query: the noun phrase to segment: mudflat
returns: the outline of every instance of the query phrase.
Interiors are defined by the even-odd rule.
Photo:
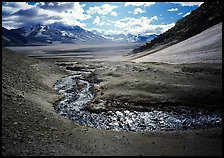
[[[115,131],[98,129],[80,125],[68,119],[64,118],[55,112],[53,105],[57,100],[64,97],[54,89],[54,84],[63,77],[71,74],[68,67],[75,69],[79,68],[92,70],[98,82],[94,82],[94,91],[96,95],[92,103],[88,105],[88,110],[93,111],[119,110],[124,109],[130,110],[143,111],[152,106],[189,106],[209,109],[211,111],[221,111],[222,105],[222,63],[172,64],[158,63],[154,62],[142,63],[136,63],[128,61],[122,55],[128,50],[116,50],[123,53],[117,53],[110,55],[104,51],[94,56],[94,49],[90,57],[77,56],[69,57],[49,57],[42,55],[41,59],[30,58],[3,48],[2,71],[2,155],[93,155],[141,155],[145,156],[156,155],[197,155],[203,156],[207,155],[216,156],[222,156],[222,127],[216,127],[181,130],[177,131],[158,131],[136,132]],[[102,104],[106,101],[111,102],[111,104]],[[113,104],[113,102],[118,102],[118,104]]]

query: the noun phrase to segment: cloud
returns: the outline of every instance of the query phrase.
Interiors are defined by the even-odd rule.
[[[104,4],[100,6],[89,7],[89,9],[87,11],[88,14],[92,15],[96,13],[103,15],[105,15],[111,13],[114,9],[118,8],[118,6],[112,5],[110,5],[106,3],[107,4]]]
[[[95,16],[97,17],[93,20],[93,24],[98,25],[96,26],[110,25],[111,25],[111,20],[109,20],[104,16],[98,17],[100,16]]]
[[[111,29],[107,30],[96,28],[88,30],[90,31],[95,30],[104,35],[121,34],[130,34],[128,33],[136,35],[141,34],[148,34],[146,35],[153,34],[160,34],[166,31],[171,28],[176,24],[172,23],[171,24],[155,25],[151,25],[145,28],[139,29],[132,28],[121,30],[123,29]]]
[[[152,18],[144,17],[144,16],[140,18],[133,18],[129,17],[116,21],[114,21],[114,26],[118,29],[113,30],[113,32],[126,34],[130,33],[135,35],[140,34],[152,34],[154,33],[159,34],[164,32],[175,25],[175,23],[159,25],[154,25],[150,23],[153,21],[158,20],[158,17],[156,16],[150,17]]]
[[[78,2],[43,2],[37,3],[34,5],[29,5],[28,3],[22,2],[7,2],[2,5],[3,14],[2,19],[2,24],[4,27],[11,28],[16,28],[26,26],[31,24],[35,24],[39,23],[44,24],[49,24],[55,22],[61,22],[65,24],[72,25],[77,25],[82,27],[86,25],[80,21],[82,21],[91,18],[91,15],[85,13],[85,10],[82,8],[85,7],[85,4],[82,5]]]
[[[21,9],[13,14],[11,15],[24,16],[28,16],[26,17],[30,16],[31,17],[39,15],[38,14],[38,12],[36,8],[33,8],[25,10]]]
[[[43,9],[47,10],[51,10],[61,12],[68,10],[73,9],[73,8],[75,4],[74,2],[42,2],[38,3],[35,5]]]
[[[117,12],[111,12],[111,14],[109,15],[116,16],[117,16]]]
[[[93,22],[93,24],[98,25],[100,25],[100,17],[98,16],[97,15]]]
[[[16,9],[14,10],[17,11],[21,9],[25,9],[23,10],[33,8],[34,6],[27,4],[29,3],[23,2],[5,2],[4,5],[5,9],[6,8]]]
[[[146,12],[140,8],[136,8],[136,10],[135,8],[133,14],[138,14]]]
[[[184,13],[181,12],[179,13],[178,14],[178,15],[182,15]]]
[[[157,2],[126,2],[124,5],[125,7],[130,5],[135,6],[143,6],[147,7],[155,4]]]
[[[22,10],[31,9],[29,8],[34,8],[34,6],[31,6],[29,5],[25,2],[4,2],[2,6],[2,13],[3,17],[8,16],[9,16],[22,9]]]
[[[50,6],[54,6],[54,3],[50,2],[49,5]]]
[[[170,2],[168,3],[180,4],[182,6],[199,6],[205,2]]]
[[[168,9],[167,11],[172,12],[178,11],[178,8],[170,8],[172,9]]]

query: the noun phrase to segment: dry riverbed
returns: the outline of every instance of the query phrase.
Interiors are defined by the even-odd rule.
[[[105,59],[98,60],[78,58],[37,59],[24,57],[3,48],[2,81],[2,155],[122,155],[218,155],[222,155],[222,127],[217,127],[204,129],[200,129],[177,131],[163,131],[131,132],[104,130],[82,126],[68,119],[64,118],[55,112],[53,105],[57,100],[64,97],[54,89],[54,84],[64,76],[71,74],[71,72],[64,70],[65,66],[69,70],[78,70],[83,69],[91,71],[91,75],[88,75],[84,78],[94,84],[94,91],[96,95],[92,103],[88,105],[87,110],[94,112],[113,110],[131,110],[142,111],[146,110],[150,107],[167,106],[178,106],[182,105],[187,106],[194,106],[202,108],[207,108],[211,111],[221,111],[222,101],[222,64],[186,64],[176,65],[156,63],[136,63],[117,61],[112,61]]]

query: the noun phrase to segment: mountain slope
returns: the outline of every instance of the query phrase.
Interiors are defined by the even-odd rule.
[[[151,50],[155,48],[162,47],[158,49],[160,49],[165,48],[172,45],[182,41],[191,37],[218,23],[222,21],[222,3],[220,2],[204,2],[200,7],[193,11],[187,16],[180,20],[176,22],[175,26],[164,33],[158,36],[158,37],[142,46],[133,50],[132,53],[137,53],[148,50]]]
[[[18,33],[14,31],[7,30],[6,28],[2,27],[2,45],[8,45],[6,46],[13,45],[22,45],[27,43],[28,42],[26,38]]]
[[[20,28],[16,29],[8,30],[9,33],[13,35],[13,39],[15,36],[12,34],[18,35],[22,37],[28,41],[29,42],[25,44],[39,44],[60,43],[95,43],[110,42],[112,41],[101,36],[93,34],[92,32],[87,31],[82,28],[78,26],[71,26],[65,25],[61,23],[52,23],[54,24],[44,25],[38,24]],[[18,46],[21,42],[17,42]]]
[[[174,64],[193,63],[222,63],[222,23],[220,23],[188,39],[156,52],[151,54],[150,51],[145,51],[146,53],[145,55],[134,60],[136,62],[155,62],[170,63]]]

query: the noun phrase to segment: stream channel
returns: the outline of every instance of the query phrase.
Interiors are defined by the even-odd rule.
[[[99,113],[94,113],[84,109],[93,99],[94,99],[95,95],[92,89],[93,88],[93,84],[81,79],[82,75],[89,72],[83,71],[72,71],[72,75],[64,77],[55,83],[55,89],[60,93],[64,94],[64,98],[56,103],[54,107],[57,113],[81,125],[90,127],[95,128],[118,131],[133,131],[137,132],[152,131],[169,131],[180,130],[193,129],[214,127],[222,125],[222,117],[221,113],[215,112],[210,112],[209,110],[200,108],[183,106],[173,107],[168,107],[164,109],[158,108],[157,110],[154,106],[151,111],[144,112],[124,110],[125,111],[103,111]],[[171,109],[173,110],[166,110]]]

